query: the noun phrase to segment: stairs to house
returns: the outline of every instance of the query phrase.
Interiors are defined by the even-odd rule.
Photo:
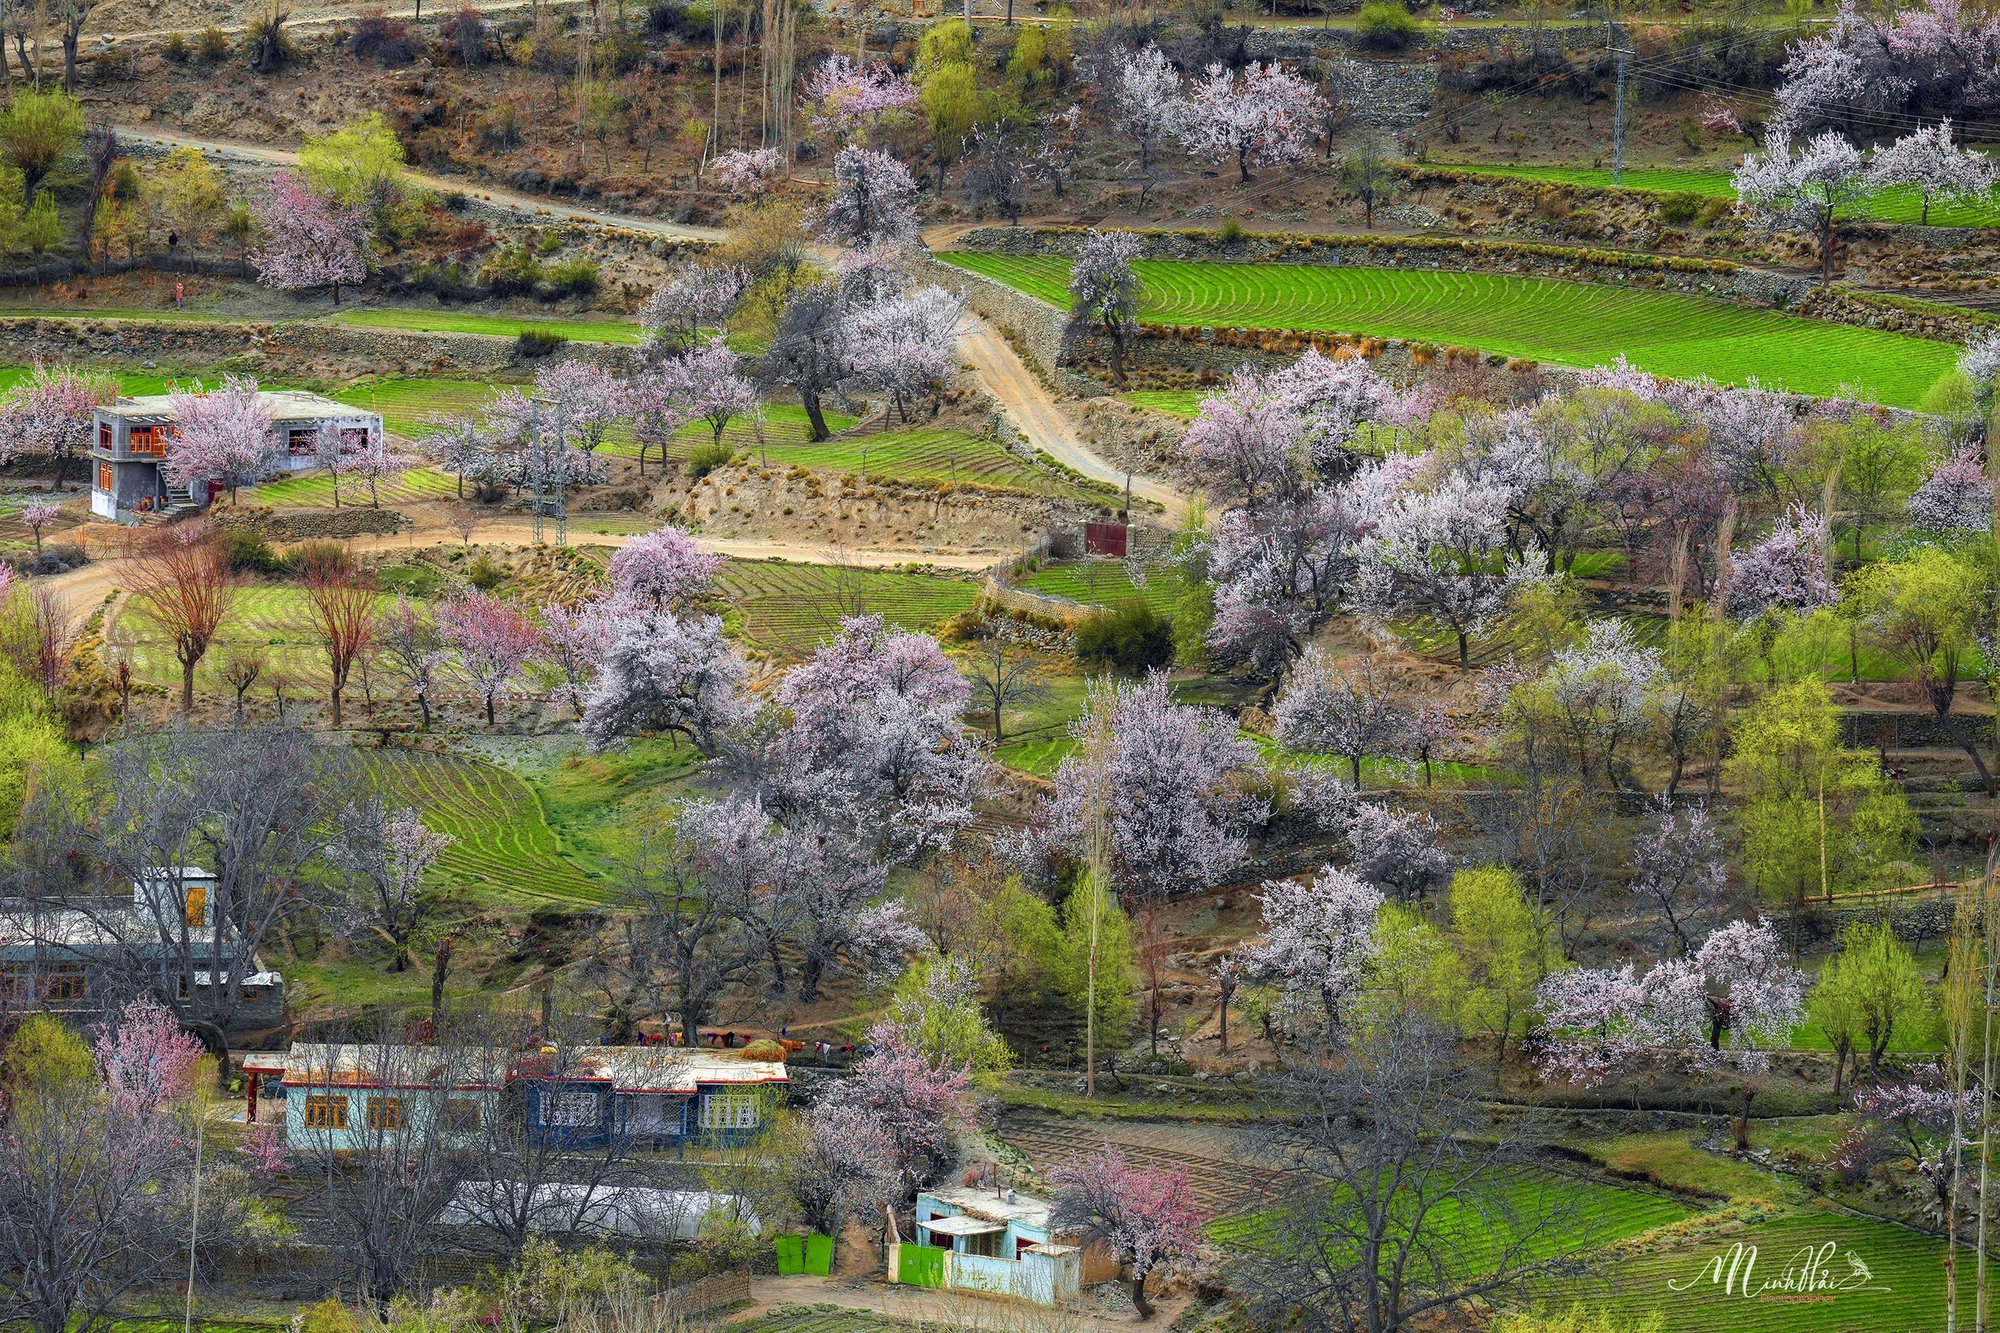
[[[195,496],[191,486],[168,485],[167,490],[167,501],[161,512],[169,519],[179,517],[186,514],[198,512],[202,506]]]

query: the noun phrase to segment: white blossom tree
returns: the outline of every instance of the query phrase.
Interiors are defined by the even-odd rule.
[[[819,233],[826,241],[858,248],[907,245],[917,240],[918,226],[915,208],[916,185],[906,165],[887,152],[848,145],[837,154],[828,199],[815,217]]]
[[[1384,901],[1379,890],[1348,870],[1327,866],[1310,880],[1292,879],[1266,881],[1261,893],[1263,938],[1239,954],[1253,973],[1278,986],[1280,1010],[1293,1025],[1323,1025],[1328,1047],[1338,1046],[1346,1003],[1360,990],[1377,949],[1375,922]]]
[[[1905,187],[1915,190],[1921,202],[1921,223],[1928,225],[1928,213],[1934,201],[1954,202],[1975,199],[1992,191],[1996,180],[1995,167],[1985,154],[1957,147],[1953,141],[1951,122],[1947,119],[1915,130],[1874,153],[1868,164],[1867,183],[1877,191]]]
[[[1137,150],[1136,165],[1140,187],[1140,205],[1142,209],[1154,181],[1156,160],[1161,145],[1175,136],[1186,110],[1181,77],[1157,46],[1150,44],[1136,51],[1124,50],[1117,57],[1111,80],[1111,93],[1117,133]]]
[[[1251,181],[1251,168],[1302,161],[1310,155],[1313,140],[1327,113],[1326,101],[1314,85],[1277,65],[1252,62],[1239,72],[1214,63],[1191,86],[1184,106],[1175,121],[1174,131],[1191,155],[1212,163],[1236,163],[1243,183]]]
[[[1775,127],[1767,136],[1764,154],[1747,154],[1731,178],[1742,210],[1758,225],[1771,230],[1800,232],[1812,238],[1818,249],[1822,285],[1831,284],[1836,219],[1840,211],[1862,200],[1869,184],[1859,151],[1844,137],[1833,131],[1823,131],[1796,151],[1786,130]]]
[[[1139,238],[1128,232],[1100,232],[1093,230],[1085,236],[1073,260],[1069,286],[1072,307],[1063,333],[1067,342],[1095,333],[1111,340],[1113,378],[1123,384],[1125,345],[1138,332],[1138,312],[1144,289],[1132,265],[1143,249]]]
[[[1910,497],[1907,510],[1913,527],[1943,533],[1984,533],[1992,531],[1995,511],[1994,490],[1976,450],[1963,447],[1938,463]]]

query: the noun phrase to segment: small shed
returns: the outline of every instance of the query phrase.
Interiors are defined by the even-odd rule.
[[[917,1244],[893,1244],[889,1267],[890,1280],[1021,1299],[1043,1305],[1055,1305],[1078,1293],[1081,1282],[1081,1255],[1079,1247],[1050,1232],[1050,1203],[1009,1189],[1001,1192],[978,1187],[949,1187],[919,1193],[916,1209]]]

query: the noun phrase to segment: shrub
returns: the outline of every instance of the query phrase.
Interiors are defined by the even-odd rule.
[[[505,568],[495,563],[485,554],[481,553],[466,570],[466,579],[480,591],[489,593],[506,581],[509,576]]]
[[[1700,213],[1706,201],[1704,196],[1687,190],[1664,195],[1659,201],[1658,212],[1662,222],[1671,226],[1684,226],[1693,221]]]
[[[1247,233],[1242,220],[1231,213],[1221,218],[1215,231],[1215,242],[1219,247],[1240,243],[1245,237]]]
[[[699,479],[728,462],[734,457],[735,449],[730,443],[711,441],[695,445],[688,458],[687,471],[692,479]]]
[[[245,572],[273,576],[281,575],[287,566],[285,560],[262,535],[251,529],[232,527],[222,530],[221,541],[232,570],[241,573]]]
[[[1357,40],[1364,49],[1377,52],[1400,52],[1415,44],[1421,36],[1421,27],[1402,5],[1384,0],[1372,0],[1360,8],[1356,26]]]
[[[545,269],[541,286],[554,296],[592,296],[600,289],[601,281],[599,267],[596,262],[587,258],[579,257],[555,263]]]
[[[536,328],[522,328],[517,337],[517,352],[525,358],[538,358],[551,355],[567,343],[567,337],[551,330]]]
[[[1077,659],[1087,664],[1111,666],[1130,673],[1170,665],[1176,656],[1171,622],[1141,598],[1131,598],[1108,610],[1100,610],[1078,626],[1073,637]]]
[[[183,63],[191,58],[192,51],[185,36],[177,31],[169,35],[163,53],[166,59],[175,63]]]
[[[477,9],[466,5],[444,21],[439,30],[440,42],[446,52],[461,64],[469,67],[483,64],[486,60],[487,27],[484,19]]]
[[[544,277],[542,266],[526,245],[519,243],[496,250],[481,266],[478,273],[478,282],[492,289],[494,295],[507,296],[531,292]]]
[[[1698,224],[1705,227],[1712,226],[1732,208],[1732,201],[1722,197],[1711,197],[1703,204],[1697,217]]]
[[[199,60],[205,64],[217,64],[228,56],[229,47],[227,37],[218,27],[210,26],[202,31],[197,38],[196,53]]]
[[[518,147],[522,141],[522,129],[518,110],[512,102],[504,99],[495,104],[481,121],[479,133],[482,144],[490,148],[506,150]]]
[[[355,31],[349,43],[350,52],[358,57],[372,58],[384,66],[398,67],[409,64],[417,51],[408,26],[382,9],[370,9],[357,18]]]

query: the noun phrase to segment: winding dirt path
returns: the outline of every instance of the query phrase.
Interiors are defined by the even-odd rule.
[[[1185,499],[1177,491],[1156,479],[1130,474],[1092,450],[1079,436],[1070,420],[1058,409],[1057,402],[996,329],[983,318],[969,314],[965,331],[960,334],[957,347],[981,386],[993,397],[1005,415],[1034,445],[1064,465],[1093,480],[1124,488],[1129,478],[1132,495],[1160,504],[1169,522],[1178,525],[1186,512]]]
[[[569,219],[685,242],[718,243],[728,234],[720,229],[691,226],[620,213],[586,208],[486,184],[405,168],[406,177],[424,188],[447,192],[456,191],[516,214]],[[258,165],[285,167],[297,165],[298,153],[289,149],[197,137],[174,132],[119,126],[117,132],[122,139],[169,148],[189,145],[226,160]]]

